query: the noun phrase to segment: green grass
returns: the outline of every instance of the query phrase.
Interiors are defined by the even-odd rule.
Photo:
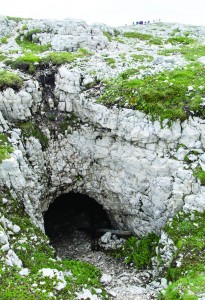
[[[104,59],[107,65],[111,67],[111,68],[115,68],[116,67],[116,63],[114,58],[106,57]]]
[[[161,45],[163,44],[163,40],[159,37],[155,37],[149,34],[145,34],[137,32],[126,32],[122,35],[127,38],[132,38],[141,40],[148,41],[148,44],[155,45]]]
[[[10,59],[5,61],[6,64],[11,66],[11,67],[15,69],[19,69],[23,71],[29,72],[31,74],[35,73],[36,67],[40,62],[40,58],[36,55],[30,52],[19,57],[14,60],[12,60]]]
[[[174,48],[170,49],[166,49],[158,51],[159,56],[160,55],[167,56],[178,54],[182,53],[181,52],[181,48]]]
[[[85,49],[79,49],[78,52],[51,52],[46,56],[41,58],[41,63],[48,65],[51,64],[56,65],[60,65],[74,61],[75,59],[90,55],[90,53]]]
[[[34,29],[32,30],[31,30],[25,33],[23,37],[23,41],[25,42],[26,41],[33,42],[33,35],[37,33],[41,33],[43,31],[39,29]]]
[[[137,32],[126,32],[122,35],[124,35],[124,37],[129,38],[131,38],[143,40],[149,40],[153,38],[153,36],[148,34],[145,34]]]
[[[106,38],[107,36],[108,41],[111,42],[112,40],[112,35],[107,32],[103,31],[103,34]]]
[[[174,258],[165,274],[168,281],[173,282],[166,290],[164,295],[160,295],[158,299],[169,300],[175,300],[180,299],[185,300],[198,299],[200,295],[205,293],[205,287],[204,283],[205,277],[205,268],[204,264],[205,254],[205,213],[199,213],[195,212],[191,214],[186,214],[181,212],[177,215],[166,225],[165,230],[170,238],[174,241],[174,243],[177,248]],[[180,259],[181,264],[177,266],[177,261]]]
[[[199,44],[195,44],[195,45],[189,47],[187,46],[188,47],[183,47],[180,52],[181,52],[182,56],[183,54],[185,58],[190,61],[195,61],[199,58],[203,56],[205,56],[205,46]]]
[[[199,58],[203,56],[205,56],[205,46],[198,44],[192,44],[194,45],[184,46],[182,48],[178,48],[168,49],[162,50],[157,53],[160,55],[164,55],[166,56],[178,54],[182,54],[186,60],[194,62]]]
[[[8,38],[9,40],[10,36],[8,36],[1,38],[0,43],[1,44],[7,44],[8,42]]]
[[[166,41],[166,43],[171,43],[173,45],[181,44],[185,45],[194,44],[192,43],[197,42],[192,38],[191,38],[183,36],[177,36],[169,38]]]
[[[163,45],[163,41],[162,38],[158,37],[154,37],[150,39],[149,40],[148,44],[153,45]]]
[[[3,160],[10,157],[9,154],[13,152],[13,149],[11,144],[10,144],[6,135],[2,133],[0,133],[0,164],[1,164]]]
[[[36,69],[40,66],[44,65],[49,66],[50,64],[55,65],[59,65],[71,62],[78,58],[80,58],[85,56],[92,55],[85,49],[79,49],[78,52],[73,53],[69,52],[51,52],[47,55],[41,58],[39,56],[32,52],[27,52],[23,55],[15,59],[9,59],[5,61],[5,63],[15,69],[19,69],[25,72],[27,72],[31,74],[35,73]]]
[[[102,95],[97,101],[108,106],[117,105],[121,107],[125,106],[134,109],[142,111],[151,116],[153,120],[157,119],[161,120],[168,119],[171,121],[179,119],[183,121],[188,118],[191,112],[196,114],[201,117],[205,117],[205,110],[199,105],[202,103],[202,99],[205,95],[205,88],[204,84],[205,78],[205,67],[199,63],[191,64],[186,67],[168,72],[163,72],[156,75],[149,76],[142,79],[129,79],[129,74],[123,73],[118,78],[106,82],[104,91]],[[188,91],[188,86],[192,86],[195,89],[192,91]],[[132,76],[136,75],[133,70]]]
[[[4,54],[0,53],[0,62],[5,60],[7,58]]]
[[[49,142],[47,137],[35,123],[31,121],[31,122],[22,123],[18,124],[18,127],[22,130],[22,134],[23,136],[28,138],[28,137],[32,136],[39,140],[39,141],[41,145],[43,150],[47,149],[48,145],[48,141]]]
[[[137,237],[132,237],[127,240],[122,247],[116,250],[113,254],[115,257],[120,258],[124,258],[124,260],[127,264],[134,263],[136,269],[140,270],[145,269],[149,267],[151,267],[152,257],[156,256],[156,248],[158,241],[159,243],[159,238],[156,234],[152,233],[151,233],[146,236],[139,239],[135,238]]]
[[[205,171],[202,171],[204,170],[200,167],[197,167],[193,172],[193,174],[196,178],[200,180],[201,184],[201,185],[205,186]]]
[[[17,44],[21,47],[24,52],[28,51],[28,50],[33,52],[34,53],[44,52],[49,50],[51,46],[50,44],[43,45],[39,45],[37,44],[38,40],[33,39],[33,35],[42,31],[38,29],[33,29],[35,30],[28,31],[21,39],[21,35],[19,35],[16,39]]]
[[[6,88],[10,87],[16,90],[20,89],[21,88],[23,84],[23,80],[17,75],[9,71],[5,70],[0,70],[0,90],[2,90]]]
[[[4,288],[0,288],[0,299],[5,300],[20,300],[25,299],[30,300],[34,300],[38,299],[42,300],[53,299],[68,299],[72,300],[76,299],[75,292],[79,291],[84,287],[88,288],[94,295],[96,287],[102,289],[102,300],[106,298],[106,293],[100,282],[101,273],[97,268],[90,264],[72,260],[57,260],[54,249],[49,244],[48,239],[40,229],[33,225],[30,219],[25,212],[22,204],[11,198],[9,194],[2,190],[0,192],[0,200],[1,204],[4,196],[8,201],[6,207],[1,205],[0,208],[0,213],[11,222],[20,227],[19,233],[14,234],[9,238],[10,245],[23,263],[23,268],[28,268],[30,272],[28,276],[20,276],[18,268],[9,266],[4,263],[3,259],[6,253],[0,249],[0,254],[1,258],[0,263],[0,286]],[[53,278],[43,277],[41,272],[38,272],[43,268],[49,268],[64,272],[64,278],[67,286],[60,290],[56,289],[57,282],[60,280],[55,276]],[[0,231],[6,231],[10,229],[4,229],[3,223],[0,220]],[[49,297],[49,293],[53,293],[53,297]],[[65,272],[72,272],[69,274]]]
[[[152,61],[153,59],[154,58],[150,55],[145,55],[133,54],[132,57],[134,61],[146,61],[144,60],[148,61]]]

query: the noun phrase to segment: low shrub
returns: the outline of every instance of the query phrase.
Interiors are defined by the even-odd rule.
[[[17,75],[9,71],[5,70],[0,70],[0,90],[2,90],[9,87],[14,88],[12,89],[17,90],[22,87],[23,83],[23,80]]]
[[[125,262],[129,264],[133,262],[136,268],[136,269],[141,270],[147,268],[151,266],[152,258],[152,257],[156,256],[156,247],[159,241],[159,237],[155,234],[151,233],[146,236],[141,238],[132,237],[127,240],[121,248],[117,249],[115,253],[114,254],[115,257],[120,258],[124,258]]]
[[[26,71],[32,74],[34,73],[36,69],[36,65],[38,65],[40,61],[40,58],[36,55],[30,52],[19,57],[14,60],[6,60],[5,63],[15,69],[19,69],[23,71]]]

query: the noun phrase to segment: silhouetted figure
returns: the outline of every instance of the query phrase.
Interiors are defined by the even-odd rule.
[[[142,25],[143,25],[143,21],[139,21],[139,24]]]
[[[136,24],[137,25],[140,23],[137,21]]]

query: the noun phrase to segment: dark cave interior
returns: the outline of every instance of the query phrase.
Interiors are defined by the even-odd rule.
[[[113,228],[110,220],[107,213],[103,208],[103,206],[98,203],[92,198],[86,195],[78,193],[70,192],[71,193],[63,194],[56,198],[45,213],[44,216],[44,221],[45,231],[51,242],[58,238],[68,236],[76,230],[85,231],[91,236],[91,245],[92,243],[92,239],[96,237],[96,230],[101,228],[105,229],[109,229]]]

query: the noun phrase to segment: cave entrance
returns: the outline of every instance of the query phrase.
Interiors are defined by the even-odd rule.
[[[47,235],[50,239],[51,244],[56,248],[62,243],[66,244],[71,247],[70,243],[74,243],[73,236],[75,233],[75,239],[79,239],[79,245],[83,243],[82,239],[84,240],[89,238],[91,250],[98,250],[98,239],[101,234],[98,231],[98,229],[108,229],[112,228],[110,220],[107,213],[103,208],[103,206],[98,203],[93,199],[86,195],[78,193],[70,192],[70,193],[61,195],[50,205],[48,209],[45,213],[44,218],[45,231]]]

